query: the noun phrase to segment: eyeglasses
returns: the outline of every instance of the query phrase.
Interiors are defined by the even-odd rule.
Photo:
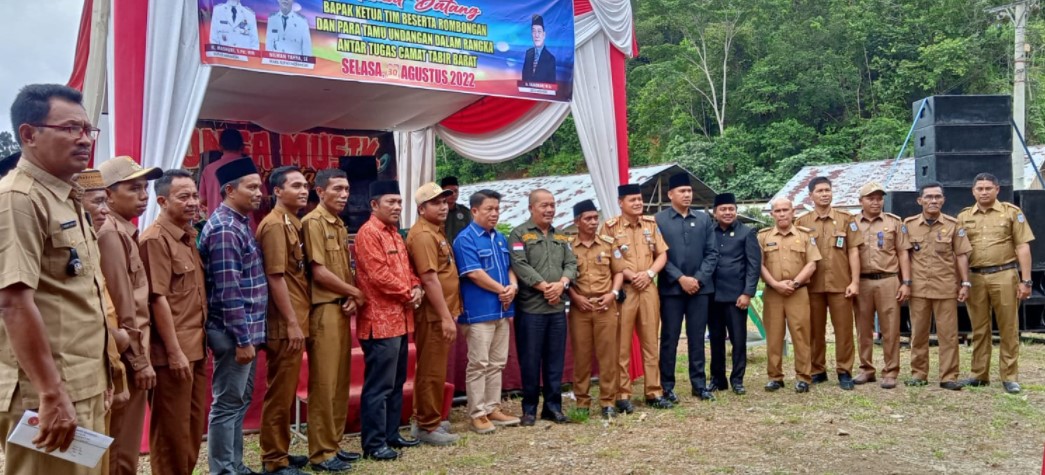
[[[82,124],[62,125],[36,124],[29,124],[35,127],[43,127],[62,131],[75,137],[80,137],[85,134],[92,140],[96,140],[100,133],[100,128]]]

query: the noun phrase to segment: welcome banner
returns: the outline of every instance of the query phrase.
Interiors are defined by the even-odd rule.
[[[277,73],[379,83],[488,95],[568,102],[572,95],[574,52],[573,6],[570,0],[198,0],[201,54],[203,63]]]

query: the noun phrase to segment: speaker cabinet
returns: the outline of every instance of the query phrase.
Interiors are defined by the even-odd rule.
[[[995,154],[1011,154],[1013,145],[1012,140],[1012,129],[1008,123],[998,125],[936,125],[916,129],[913,136],[915,157],[944,153]]]
[[[940,95],[926,98],[926,106],[918,116],[921,100],[912,103],[912,115],[915,116],[915,129],[936,125],[1004,124],[1010,124],[1012,114],[1011,95]]]
[[[1020,190],[1015,193],[1016,197],[1013,203],[1021,208],[1035,236],[1035,240],[1030,242],[1033,270],[1045,270],[1045,190]]]
[[[974,205],[976,202],[975,198],[972,194],[971,187],[950,187],[944,186],[944,191],[946,199],[942,211],[946,214],[956,217],[964,208]],[[1012,185],[1002,185],[997,199],[1001,201],[1013,202],[1014,193]]]
[[[918,187],[925,183],[938,182],[947,187],[973,187],[975,175],[984,172],[991,173],[997,177],[1001,185],[1013,185],[1011,154],[957,154],[941,153],[915,158],[915,182]]]
[[[906,191],[891,191],[886,193],[884,207],[884,211],[898,216],[903,219],[921,212],[921,207],[917,202],[918,192]]]

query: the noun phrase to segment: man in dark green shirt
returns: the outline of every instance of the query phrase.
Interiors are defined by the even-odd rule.
[[[529,193],[530,220],[511,231],[509,238],[512,268],[519,280],[519,292],[516,302],[516,341],[523,386],[523,414],[521,425],[534,425],[540,390],[543,386],[544,404],[540,418],[560,423],[569,421],[562,412],[561,387],[567,330],[564,297],[571,281],[577,276],[576,256],[571,251],[568,238],[565,234],[557,233],[552,224],[555,213],[555,198],[548,190],[539,189]]]
[[[440,187],[446,190],[450,190],[454,193],[446,198],[450,206],[445,226],[445,234],[451,244],[454,241],[461,230],[465,229],[474,219],[468,206],[456,203],[459,196],[459,185],[458,178],[454,176],[447,176],[442,179],[440,183]]]

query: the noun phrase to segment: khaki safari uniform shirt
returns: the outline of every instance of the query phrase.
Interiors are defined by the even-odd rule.
[[[151,288],[150,292],[153,297],[165,297],[170,307],[172,320],[176,333],[178,345],[190,363],[206,358],[205,333],[204,325],[207,316],[204,270],[196,245],[196,230],[190,227],[179,228],[166,216],[162,214],[142,233],[140,241],[141,253]],[[158,332],[152,332],[150,355],[153,365],[164,366],[168,364],[168,350]]]
[[[911,249],[907,231],[901,220],[898,216],[888,213],[882,213],[873,219],[869,219],[862,214],[858,215],[857,220],[858,228],[862,235],[862,244],[860,248],[861,266],[861,274],[888,273],[899,273],[899,261],[897,251]]]
[[[843,293],[851,281],[849,254],[850,249],[859,247],[862,242],[855,216],[844,211],[832,208],[827,215],[821,216],[814,210],[804,214],[795,221],[796,225],[809,229],[811,237],[816,239],[817,248],[822,258],[819,262],[809,284],[809,291],[813,293]]]
[[[121,327],[127,330],[131,340],[130,348],[124,354],[126,361],[134,371],[138,371],[151,364],[149,358],[150,329],[149,282],[139,250],[137,227],[113,212],[101,227],[98,233],[99,245],[101,251],[106,253],[106,258],[101,261],[102,270],[106,278],[108,291],[114,302]]]
[[[911,295],[914,297],[932,299],[950,299],[957,298],[960,282],[957,266],[957,256],[969,254],[972,249],[964,229],[959,226],[956,218],[942,213],[937,220],[931,224],[920,214],[904,220],[911,246],[912,280]]]
[[[612,291],[612,283],[613,275],[620,272],[622,263],[618,260],[612,258],[615,248],[615,239],[609,236],[596,234],[595,238],[589,243],[582,242],[577,236],[573,237],[572,248],[577,264],[577,276],[573,284],[573,289],[578,294],[590,298],[598,298]]]
[[[324,206],[320,205],[302,219],[306,261],[310,263],[316,263],[322,265],[343,281],[351,285],[355,285],[350,254],[348,244],[348,233],[341,218],[328,211]],[[339,294],[320,285],[313,281],[311,285],[311,300],[313,305],[317,305],[329,303],[343,303],[347,297]]]
[[[769,271],[773,278],[779,281],[794,280],[808,263],[820,261],[822,257],[817,247],[816,240],[809,231],[801,229],[796,226],[792,226],[786,231],[782,231],[775,227],[762,230],[758,235],[758,242],[763,255],[763,264]]]
[[[653,216],[641,216],[637,223],[633,223],[623,216],[607,220],[598,234],[613,237],[615,241],[615,247],[613,253],[613,258],[620,261],[620,271],[627,269],[636,272],[645,272],[650,269],[657,256],[667,251],[668,247]],[[655,285],[649,287],[656,291]]]
[[[452,246],[444,233],[443,228],[420,218],[414,226],[410,228],[406,241],[407,250],[417,274],[421,276],[428,272],[435,271],[451,316],[456,320],[463,312],[459,277]],[[438,312],[429,302],[427,298],[423,298],[421,305],[415,314],[416,322],[439,322],[441,318]]]
[[[305,337],[309,337],[309,325],[308,321],[311,304],[308,280],[306,276],[305,255],[301,221],[282,207],[276,207],[260,223],[255,236],[262,250],[265,271],[266,275],[282,274],[288,290],[291,304],[298,324]],[[284,316],[277,307],[274,298],[270,296],[268,305],[267,328],[267,339],[287,339],[287,327]]]
[[[73,402],[89,399],[103,393],[108,385],[106,348],[107,338],[103,298],[104,280],[99,265],[99,251],[95,234],[81,203],[83,191],[78,185],[62,181],[23,158],[14,170],[0,181],[0,272],[0,289],[21,283],[35,290],[35,303],[42,318],[54,361],[67,393]],[[0,326],[0,412],[9,412],[14,391],[19,387],[24,407],[39,407],[39,395],[14,356],[5,324]],[[79,260],[79,266],[72,265],[73,251]]]
[[[1015,246],[1033,241],[1034,236],[1021,209],[1009,203],[997,201],[985,211],[981,210],[976,205],[966,208],[960,212],[957,218],[958,223],[966,232],[973,250],[970,256],[970,267],[975,268],[998,266],[1016,261]]]

